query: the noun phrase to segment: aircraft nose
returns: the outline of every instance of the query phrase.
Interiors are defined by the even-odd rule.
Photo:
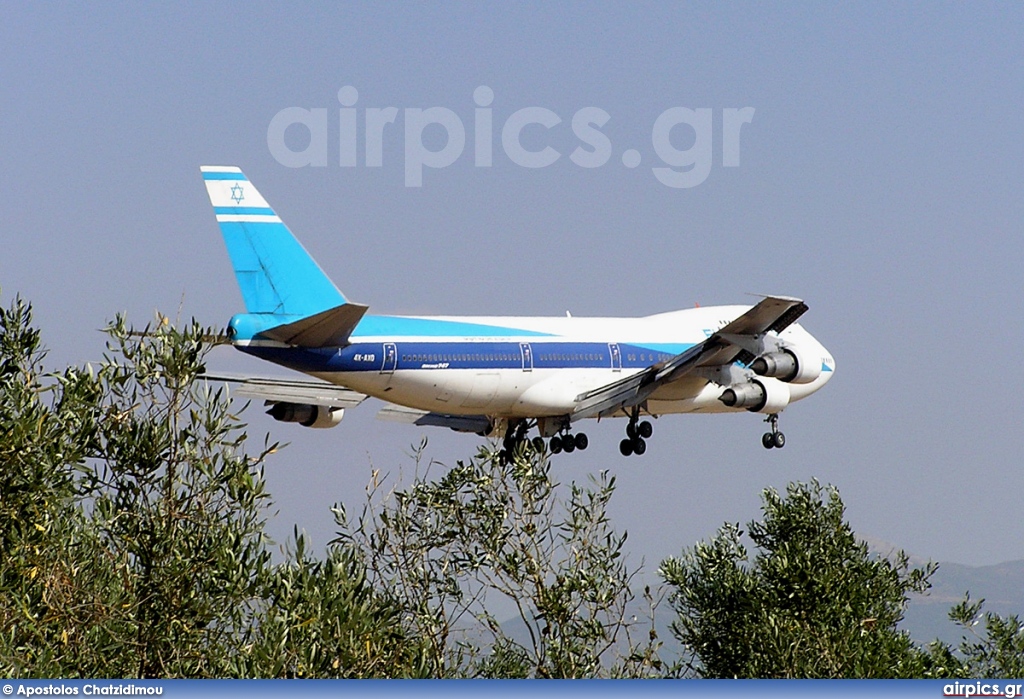
[[[831,379],[835,372],[836,364],[834,359],[831,353],[822,346],[823,353],[822,360],[822,368],[821,366],[822,375],[825,379],[827,381]]]

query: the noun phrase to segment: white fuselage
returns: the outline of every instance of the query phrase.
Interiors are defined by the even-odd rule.
[[[669,312],[640,318],[507,317],[439,317],[423,318],[373,317],[357,326],[349,346],[331,353],[311,352],[301,358],[270,341],[247,341],[239,348],[341,386],[409,408],[455,415],[485,415],[497,418],[530,418],[567,415],[573,412],[578,396],[666,360],[699,343],[749,309],[744,306],[718,306]],[[741,411],[724,405],[719,399],[724,388],[754,375],[748,368],[736,365],[704,369],[658,388],[646,402],[650,414]],[[787,403],[799,400],[820,389],[830,378],[835,364],[827,349],[796,323],[780,333],[779,340],[822,363],[821,375],[810,383],[784,385],[776,379],[759,379],[778,384],[789,393]]]

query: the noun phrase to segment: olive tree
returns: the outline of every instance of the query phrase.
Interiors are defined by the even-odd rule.
[[[707,677],[790,678],[888,678],[920,676],[925,673],[926,657],[897,626],[904,614],[910,592],[924,592],[935,566],[912,570],[903,552],[890,559],[872,555],[864,542],[858,541],[844,517],[844,507],[837,490],[815,483],[790,485],[784,496],[770,488],[763,492],[763,519],[748,524],[749,538],[758,551],[751,561],[739,525],[725,524],[714,538],[663,562],[660,572],[672,590],[670,600],[677,614],[672,630],[689,654],[688,665],[693,673]]]
[[[958,648],[954,649],[940,642],[932,643],[929,648],[933,665],[931,675],[937,677],[962,678],[1024,678],[1024,622],[1019,615],[1002,616],[991,612],[983,612],[984,599],[972,601],[968,593],[962,601],[950,609],[949,618],[963,630],[963,636]]]
[[[548,457],[524,444],[505,459],[494,448],[482,448],[476,458],[448,467],[430,461],[421,474],[423,444],[417,454],[417,473],[410,486],[385,489],[379,473],[375,473],[362,514],[350,524],[343,508],[338,508],[339,542],[361,551],[374,586],[391,591],[402,608],[409,627],[428,644],[429,671],[434,676],[539,677],[646,676],[660,669],[656,640],[648,623],[641,644],[633,639],[638,627],[629,611],[636,572],[624,562],[625,535],[613,531],[606,509],[615,488],[615,478],[603,472],[584,485],[561,486],[553,479]],[[501,625],[492,610],[497,606],[510,609],[519,633]],[[443,470],[435,480],[429,477],[430,470]]]

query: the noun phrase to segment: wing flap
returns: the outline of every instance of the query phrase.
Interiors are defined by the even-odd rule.
[[[264,400],[273,403],[281,402],[320,405],[342,408],[355,407],[365,400],[367,396],[352,390],[317,380],[299,380],[277,379],[266,377],[250,377],[235,375],[219,375],[205,374],[205,380],[221,381],[238,385],[236,391],[237,395]]]
[[[455,431],[485,434],[491,429],[491,422],[486,416],[472,415],[455,415],[438,413],[414,409],[396,405],[389,405],[377,412],[377,418],[386,421],[399,422],[421,426],[428,426],[447,427]]]
[[[755,335],[770,331],[780,332],[794,322],[809,309],[800,299],[778,296],[765,296],[761,301],[745,313],[721,329],[718,333],[737,335]]]
[[[642,403],[650,392],[645,390],[648,385],[652,383],[655,372],[653,366],[613,383],[582,394],[576,397],[576,406],[571,418],[575,420],[593,417],[606,417],[625,407],[630,407]]]

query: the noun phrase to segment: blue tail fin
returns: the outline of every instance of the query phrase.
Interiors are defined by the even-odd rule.
[[[248,313],[280,316],[307,317],[347,303],[345,298],[293,235],[239,168],[227,166],[203,166],[201,170],[234,270]]]

